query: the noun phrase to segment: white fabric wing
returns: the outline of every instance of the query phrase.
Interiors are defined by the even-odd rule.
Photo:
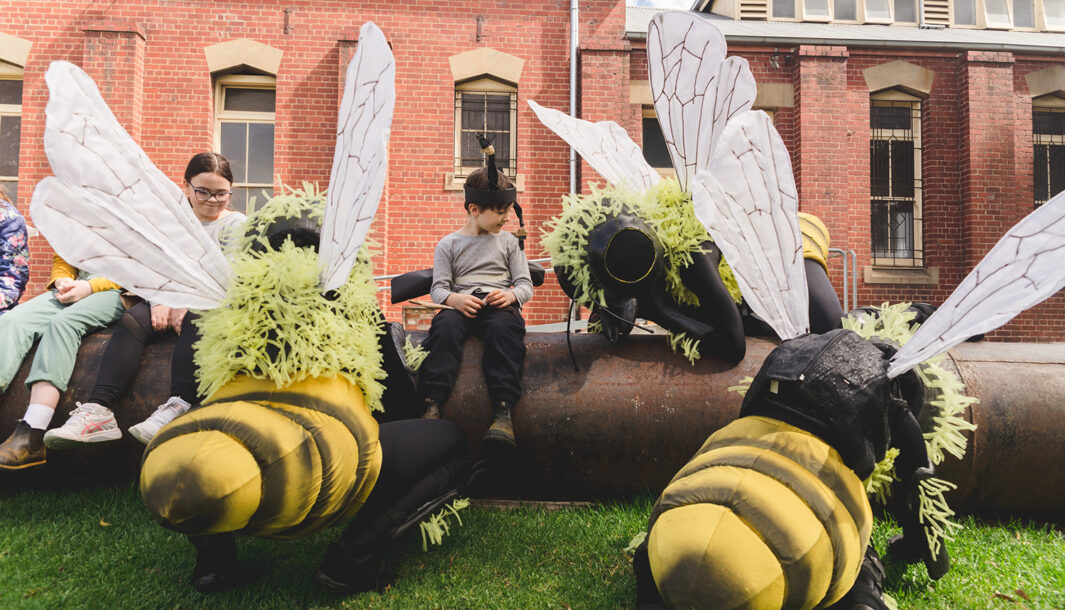
[[[347,67],[344,93],[338,117],[337,140],[322,228],[319,255],[322,265],[320,280],[323,293],[332,290],[346,282],[378,208],[387,172],[387,150],[395,100],[395,61],[384,35],[374,23],[366,22],[360,30],[357,52]]]
[[[71,62],[52,62],[45,76],[51,94],[46,109],[44,145],[55,179],[43,181],[35,190],[30,208],[33,220],[55,250],[71,264],[108,278],[142,297],[176,307],[210,308],[222,300],[230,275],[230,268],[216,243],[207,235],[181,190],[160,171],[116,120],[91,78]]]
[[[696,172],[709,167],[721,133],[730,118],[751,108],[757,93],[757,87],[746,60],[738,57],[725,58],[726,40],[717,28],[697,14],[681,12],[667,12],[655,16],[649,26],[647,41],[650,86],[656,113],[682,189],[689,191]]]
[[[912,338],[893,357],[888,370],[888,377],[896,377],[922,362],[950,349],[974,335],[991,331],[1005,324],[1018,314],[1051,296],[1065,285],[1065,193],[1061,193],[1031,213],[1008,231],[939,308],[914,334]]]
[[[573,117],[557,110],[544,107],[529,99],[529,105],[541,122],[577,151],[598,173],[614,186],[623,186],[636,191],[643,191],[653,188],[662,179],[645,159],[641,150],[622,127],[613,121],[591,122]]]
[[[694,211],[721,250],[732,269],[745,300],[754,312],[764,319],[784,340],[808,333],[808,292],[803,261],[803,248],[797,213],[797,194],[788,152],[767,115],[760,111],[748,111],[736,116],[722,132],[722,141],[709,171],[697,173],[692,190]]]

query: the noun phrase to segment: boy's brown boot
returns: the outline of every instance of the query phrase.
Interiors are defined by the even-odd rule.
[[[485,434],[482,439],[482,443],[492,443],[511,448],[516,448],[516,441],[514,435],[511,413],[512,404],[506,401],[501,401],[494,406],[494,418],[491,425]]]
[[[12,433],[0,446],[0,469],[7,470],[18,470],[43,465],[46,461],[46,450],[43,442],[44,430],[33,429],[25,421],[20,420]]]
[[[431,398],[425,398],[424,405],[425,409],[422,418],[429,419],[440,419],[441,415],[439,403]]]

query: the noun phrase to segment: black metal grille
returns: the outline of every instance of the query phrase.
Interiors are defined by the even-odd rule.
[[[517,104],[517,93],[457,90],[455,99],[456,111],[460,121],[459,138],[454,170],[456,175],[467,173],[469,169],[483,166],[483,157],[477,139],[478,135],[485,134],[495,149],[497,166],[510,177],[516,176],[516,158],[512,145],[515,141],[514,127]]]
[[[871,134],[870,149],[871,183],[871,227],[873,264],[891,266],[921,266],[923,262],[921,199],[920,137],[921,103],[905,101],[874,101],[871,106]]]
[[[1065,108],[1033,108],[1034,182],[1034,203],[1037,208],[1055,195],[1065,190]]]

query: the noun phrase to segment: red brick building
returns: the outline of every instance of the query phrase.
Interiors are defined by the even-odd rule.
[[[125,0],[115,2],[6,0],[0,24],[0,180],[17,189],[19,207],[25,212],[35,183],[50,172],[41,145],[47,91],[42,77],[50,61],[65,58],[93,75],[116,115],[161,169],[177,181],[190,155],[203,150],[220,150],[236,163],[239,206],[284,184],[328,180],[343,70],[355,49],[359,25],[372,19],[386,32],[397,60],[397,98],[387,187],[370,237],[379,243],[378,274],[391,274],[430,266],[435,241],[462,224],[461,180],[479,161],[469,132],[488,128],[519,189],[529,231],[529,258],[543,257],[538,234],[570,187],[569,148],[537,122],[525,102],[530,99],[563,110],[570,108],[570,1],[519,3],[490,1],[377,3],[360,1],[261,3]],[[940,302],[1007,227],[1061,186],[1062,121],[1065,92],[1065,33],[990,29],[987,23],[931,30],[912,24],[878,25],[869,0],[860,6],[862,20],[846,20],[846,0],[837,0],[825,20],[796,0],[791,12],[817,24],[775,15],[788,9],[777,0],[763,0],[751,21],[750,2],[696,4],[721,26],[733,53],[747,57],[759,83],[758,107],[771,111],[793,157],[802,208],[824,217],[837,246],[857,253],[859,304],[906,299]],[[576,78],[578,115],[589,120],[617,119],[640,142],[648,131],[648,154],[653,157],[653,112],[646,104],[645,27],[654,10],[626,7],[622,0],[579,0]],[[1057,296],[995,335],[1016,340],[1065,339],[1065,298]],[[530,324],[562,321],[569,303],[551,277],[525,310]],[[31,239],[33,274],[27,297],[39,293],[47,280],[51,249],[40,236]],[[1040,29],[1055,30],[1055,0],[1035,0]],[[842,259],[833,259],[831,276],[843,293]],[[577,174],[578,184],[600,180],[585,164]],[[389,318],[400,318],[399,306],[387,306]]]

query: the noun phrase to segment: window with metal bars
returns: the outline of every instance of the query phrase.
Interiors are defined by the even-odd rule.
[[[1033,107],[1034,179],[1034,199],[1035,207],[1039,207],[1055,195],[1065,190],[1065,107]]]
[[[486,79],[477,82],[456,86],[455,95],[456,135],[454,169],[455,176],[465,176],[483,166],[484,162],[477,136],[485,134],[495,150],[497,167],[512,180],[517,175],[516,134],[517,96],[514,88]],[[493,90],[485,90],[488,86]]]
[[[913,97],[899,92],[889,92],[891,99],[872,99],[870,111],[871,137],[870,143],[872,259],[875,266],[918,267],[923,265],[921,191],[921,102],[916,99],[896,99]]]

